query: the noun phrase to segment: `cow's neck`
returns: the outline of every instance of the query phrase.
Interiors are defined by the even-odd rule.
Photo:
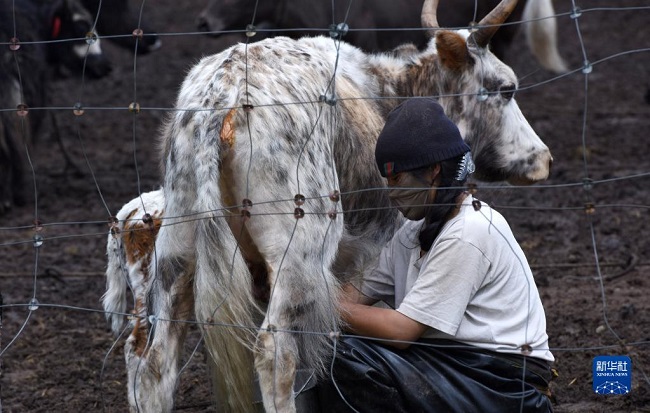
[[[411,59],[406,59],[401,67],[397,70],[392,66],[388,71],[381,67],[375,68],[377,73],[384,72],[375,76],[379,86],[379,94],[382,99],[381,103],[385,116],[406,97],[431,96],[437,96],[441,95],[441,90],[439,78],[441,71],[439,59],[437,55],[429,51],[422,54]],[[391,97],[401,98],[403,99],[385,99]]]
[[[404,96],[439,96],[441,93],[438,78],[441,70],[438,56],[435,54],[427,53],[422,55],[416,60],[406,66],[405,69],[402,84],[400,88]]]

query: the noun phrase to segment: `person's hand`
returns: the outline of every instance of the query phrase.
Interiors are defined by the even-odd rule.
[[[388,308],[384,308],[342,300],[340,303],[340,313],[349,333],[361,336],[383,339],[385,344],[402,349],[409,347],[411,342],[418,340],[428,327],[410,318],[396,310]]]

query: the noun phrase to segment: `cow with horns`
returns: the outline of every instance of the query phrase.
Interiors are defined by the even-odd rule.
[[[192,314],[201,331],[215,367],[215,390],[225,411],[248,412],[251,408],[255,371],[258,377],[266,411],[295,412],[292,390],[297,368],[301,365],[317,374],[324,374],[341,321],[336,306],[340,281],[359,276],[374,264],[383,245],[391,238],[403,219],[390,205],[384,182],[374,162],[374,145],[389,112],[405,97],[435,96],[473,151],[477,180],[530,184],[547,178],[552,160],[551,153],[526,120],[513,97],[518,85],[514,72],[487,49],[491,38],[516,5],[517,0],[503,0],[478,24],[476,31],[442,29],[437,23],[437,0],[425,0],[421,18],[431,38],[425,51],[406,46],[394,53],[368,54],[338,39],[319,37],[295,39],[280,37],[234,46],[201,60],[188,72],[162,136],[163,189],[139,196],[123,209],[114,222],[109,237],[108,290],[102,301],[116,332],[121,326],[128,280],[134,289],[136,320],[125,350],[129,379],[128,398],[134,411],[171,411],[179,367],[179,351]],[[263,320],[258,327],[254,313],[264,306]],[[264,294],[260,294],[259,283],[250,280],[263,280]]]
[[[29,111],[29,107],[38,108],[46,106],[49,81],[56,76],[82,73],[91,78],[105,77],[111,70],[110,63],[103,53],[98,38],[89,45],[84,38],[93,28],[93,18],[78,0],[50,0],[44,1],[24,0],[14,2],[4,1],[0,6],[0,35],[5,43],[0,55],[0,158],[0,214],[24,202],[23,184],[25,160],[25,148],[30,148],[33,142],[32,136],[38,133],[44,121],[54,119],[49,112]]]

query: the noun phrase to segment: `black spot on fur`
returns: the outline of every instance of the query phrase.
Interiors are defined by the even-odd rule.
[[[182,114],[180,124],[182,128],[186,128],[190,123],[192,120],[193,114],[191,111],[187,111]]]
[[[289,173],[288,172],[285,168],[281,168],[277,167],[272,169],[274,179],[277,183],[283,185],[287,184],[288,180]]]
[[[169,152],[169,166],[173,168],[176,163],[176,157],[174,149]]]
[[[305,152],[310,164],[316,164],[317,162],[316,158],[312,150],[307,149]]]
[[[176,258],[178,259],[170,259],[166,260],[159,265],[157,277],[160,281],[164,290],[169,291],[174,283],[181,274],[189,268],[190,268],[189,263],[182,259]]]
[[[287,309],[286,313],[288,318],[292,321],[298,321],[302,319],[305,314],[312,312],[315,306],[315,301],[310,301],[305,303],[298,303],[290,305]],[[292,330],[301,330],[304,328],[300,325],[292,325]]]

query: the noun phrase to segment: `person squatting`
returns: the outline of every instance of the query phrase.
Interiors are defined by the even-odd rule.
[[[383,249],[376,268],[365,273],[361,282],[346,284],[339,305],[347,335],[338,340],[331,378],[317,385],[323,411],[336,412],[553,412],[549,384],[555,374],[552,364],[555,358],[549,350],[545,313],[529,264],[510,227],[501,214],[465,191],[465,183],[474,168],[470,151],[455,124],[446,117],[440,105],[431,98],[410,98],[391,111],[376,144],[375,155],[378,168],[387,180],[391,202],[408,219]]]

